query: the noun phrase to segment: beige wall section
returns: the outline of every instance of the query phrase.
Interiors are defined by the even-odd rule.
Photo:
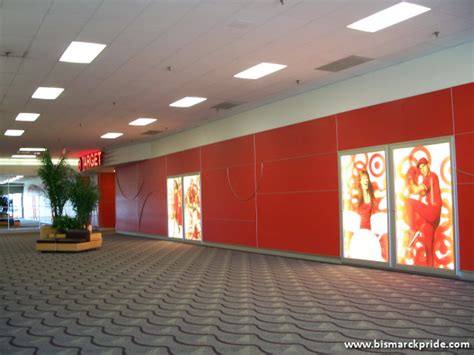
[[[326,116],[359,108],[468,83],[474,81],[474,41],[462,45],[440,51],[424,57],[398,64],[373,72],[329,85],[306,93],[284,99],[195,128],[146,143],[106,150],[105,165],[110,166],[159,156],[241,136]]]

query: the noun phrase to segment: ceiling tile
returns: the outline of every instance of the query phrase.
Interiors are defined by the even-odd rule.
[[[64,50],[70,42],[74,40],[83,27],[87,22],[88,18],[70,15],[59,15],[47,16],[46,20],[42,24],[39,29],[36,37],[41,40],[52,40],[63,43]]]
[[[0,11],[1,36],[11,36],[24,37],[31,36],[35,35],[44,18],[44,14],[43,13],[15,10],[6,10],[2,8]]]
[[[54,0],[3,0],[2,7],[3,10],[8,10],[21,11],[27,13],[35,13],[42,14],[46,13]]]
[[[64,16],[78,18],[89,18],[92,16],[102,3],[102,0],[80,0],[82,1],[74,0],[55,0],[50,9],[49,15],[56,17]]]
[[[16,73],[22,61],[22,59],[21,58],[0,56],[0,73]]]

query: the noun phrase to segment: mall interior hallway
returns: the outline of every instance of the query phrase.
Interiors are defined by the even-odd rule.
[[[414,339],[421,340],[470,341],[474,346],[474,283],[456,280],[330,264],[149,239],[106,234],[102,249],[78,254],[52,253],[39,253],[35,251],[36,234],[2,234],[0,240],[0,354],[106,353],[110,354],[211,353],[329,353],[346,352],[343,342],[358,340],[410,341]]]

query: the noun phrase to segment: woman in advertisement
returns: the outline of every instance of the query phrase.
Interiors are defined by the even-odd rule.
[[[408,223],[410,230],[410,237],[409,248],[419,237],[425,247],[426,253],[426,262],[427,266],[433,267],[433,249],[434,235],[440,221],[442,202],[439,180],[438,176],[430,170],[429,164],[426,158],[421,158],[417,163],[417,167],[408,171],[407,176],[408,187],[411,195],[418,195],[420,199],[409,198],[406,203],[406,208]],[[421,182],[416,177],[421,175]]]
[[[342,178],[344,202],[343,220],[344,242],[344,256],[353,259],[368,260],[382,262],[388,262],[388,236],[386,185],[385,151],[374,151],[365,153],[349,154],[341,157]]]
[[[371,182],[369,174],[367,170],[364,169],[359,171],[359,182],[356,190],[356,196],[354,196],[357,202],[355,206],[356,210],[360,217],[360,229],[372,230],[371,221],[371,216],[380,211],[378,206],[380,201],[385,195],[385,191],[381,190]],[[378,237],[379,239],[383,260],[387,260],[387,237],[385,234]]]
[[[359,173],[359,181],[356,198],[358,202],[357,207],[357,212],[361,218],[360,229],[371,229],[370,218],[373,212],[375,203],[375,198],[374,189],[368,173],[366,170],[361,170]]]

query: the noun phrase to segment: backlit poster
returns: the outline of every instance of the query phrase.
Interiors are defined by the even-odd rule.
[[[442,143],[394,149],[393,153],[396,223],[397,262],[402,265],[410,265],[434,268],[454,269],[454,247],[452,181],[450,143]]]
[[[388,230],[387,197],[386,162],[385,150],[340,156],[340,168],[342,189],[343,249],[344,257],[348,258],[384,262],[388,262]]]
[[[201,200],[200,177],[199,175],[183,176],[184,196],[184,203],[185,239],[190,240],[201,240],[202,236],[201,231],[202,227],[201,220]]]
[[[182,194],[183,196],[182,187],[182,177],[173,177],[167,179],[167,188],[168,210],[168,236],[174,238],[183,238],[183,217]]]

